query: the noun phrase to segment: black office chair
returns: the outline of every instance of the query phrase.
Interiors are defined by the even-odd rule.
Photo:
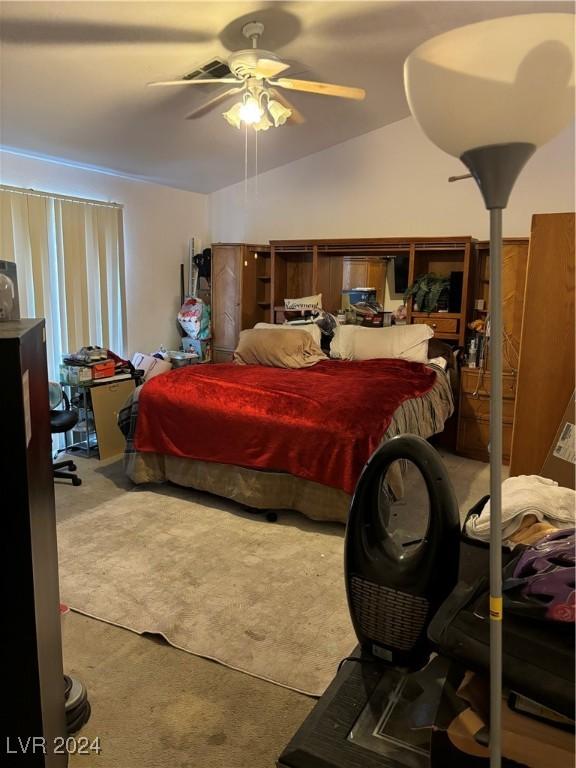
[[[65,434],[75,426],[78,420],[78,415],[76,411],[71,410],[69,399],[61,386],[50,381],[50,405],[54,406],[50,411],[50,428],[52,434]],[[73,485],[77,486],[81,485],[82,481],[76,473],[77,468],[73,460],[65,460],[53,463],[53,472],[54,478],[71,480]],[[63,409],[57,408],[61,403],[65,404]]]

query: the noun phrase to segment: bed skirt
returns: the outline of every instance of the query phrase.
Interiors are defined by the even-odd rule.
[[[208,462],[152,453],[134,453],[125,456],[125,466],[128,476],[136,483],[159,483],[167,481],[183,486],[225,497],[246,506],[257,509],[283,509],[296,510],[315,520],[346,522],[351,497],[343,491],[284,473],[271,472],[231,465]]]

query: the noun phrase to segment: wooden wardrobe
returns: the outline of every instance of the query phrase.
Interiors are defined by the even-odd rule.
[[[527,265],[517,387],[510,467],[510,475],[540,474],[543,465],[566,408],[575,389],[575,213],[559,213],[555,214],[537,214],[533,216]]]
[[[271,278],[270,247],[266,245],[217,243],[212,245],[211,270],[211,305],[213,362],[227,362],[231,360],[238,341],[239,334],[242,329],[253,327],[257,322],[268,321],[270,310],[270,284]]]

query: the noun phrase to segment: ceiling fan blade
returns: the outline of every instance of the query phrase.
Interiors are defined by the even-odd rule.
[[[287,109],[291,110],[291,115],[287,121],[296,124],[302,124],[306,122],[305,118],[302,114],[281,92],[274,88],[270,88],[271,95],[283,105]]]
[[[211,84],[217,83],[222,84],[234,83],[237,84],[240,82],[237,78],[231,77],[226,78],[200,79],[192,79],[188,80],[186,79],[163,81],[150,82],[146,84],[151,87],[164,86],[192,85]]]
[[[185,119],[195,119],[205,114],[218,104],[243,90],[243,87],[236,87],[225,90],[206,102],[202,105],[188,114]]]
[[[287,78],[279,78],[270,83],[272,85],[288,89],[330,96],[334,96],[357,100],[363,100],[366,94],[365,90],[361,88],[345,86],[334,84]]]
[[[286,63],[272,59],[263,58],[259,58],[256,65],[255,71],[255,75],[264,78],[270,78],[275,77],[284,71],[290,68],[290,65]]]

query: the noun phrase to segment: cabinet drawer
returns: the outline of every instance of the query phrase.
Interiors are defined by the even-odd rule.
[[[482,371],[479,369],[472,369],[466,368],[461,370],[461,388],[463,392],[472,394],[477,391],[479,395],[490,396],[491,392],[491,376],[490,372]],[[509,374],[504,374],[503,379],[503,398],[514,399],[516,394],[516,376]]]
[[[446,318],[435,316],[423,317],[416,317],[411,320],[415,324],[427,324],[437,333],[457,333],[458,331],[459,320],[456,318]]]
[[[489,457],[488,447],[489,445],[489,423],[485,421],[461,418],[459,425],[457,448],[458,452],[467,455],[487,461]],[[502,436],[503,444],[503,459],[509,462],[512,434],[512,424],[504,424]]]
[[[469,394],[463,393],[461,398],[460,409],[461,416],[464,418],[480,419],[489,420],[490,414],[490,398],[486,397],[474,397]],[[514,400],[508,399],[503,401],[503,421],[512,424],[514,416]]]

